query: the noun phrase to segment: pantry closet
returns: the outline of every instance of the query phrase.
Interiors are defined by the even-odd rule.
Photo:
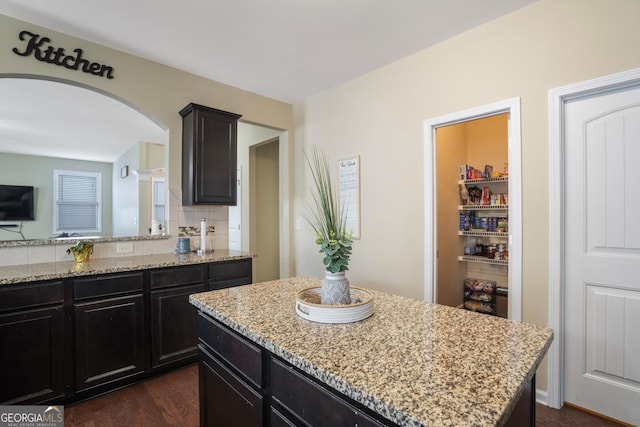
[[[507,317],[507,291],[509,282],[508,225],[509,113],[504,113],[436,128],[436,176],[436,233],[437,237],[436,254],[436,297],[438,303]]]

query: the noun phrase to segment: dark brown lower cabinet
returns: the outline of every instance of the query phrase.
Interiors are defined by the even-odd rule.
[[[337,392],[327,388],[264,349],[251,342],[204,313],[199,312],[198,327],[200,358],[200,413],[202,426],[285,426],[356,425],[365,427],[396,426],[392,423],[383,423],[368,415],[364,407],[349,402]]]
[[[232,260],[213,263],[209,264],[209,271],[208,275],[209,285],[209,290],[221,289],[241,285],[252,283],[252,259],[242,259],[238,260]]]
[[[210,282],[209,272],[211,264],[203,263],[98,275],[74,277],[60,280],[0,285],[0,404],[67,404],[113,390],[170,369],[198,360],[197,311],[188,301],[190,294],[206,291]],[[215,286],[251,283],[251,259],[223,261],[213,269]]]
[[[3,385],[0,389],[0,401],[4,404],[36,404],[57,399],[63,398],[65,393],[65,384],[63,375],[64,367],[63,336],[64,328],[63,305],[30,310],[17,313],[0,315],[0,340],[3,348],[0,357],[0,374]]]
[[[74,331],[75,391],[79,392],[119,380],[144,375],[146,368],[146,328],[143,291],[144,283],[142,271],[129,273],[115,274],[78,279],[74,281],[74,303],[73,307]]]
[[[263,426],[263,398],[261,394],[250,386],[231,370],[219,362],[209,353],[205,349],[200,349],[200,410],[201,426]]]
[[[190,304],[188,299],[190,294],[206,291],[206,284],[202,284],[151,291],[151,364],[153,369],[179,362],[183,363],[189,361],[196,362],[197,356],[196,309]]]
[[[0,353],[0,404],[39,404],[64,398],[66,387],[67,367],[64,342],[65,322],[63,300],[63,281],[33,283],[26,285],[7,285],[0,287],[0,341],[2,349]]]
[[[285,417],[282,413],[271,406],[270,411],[270,423],[271,427],[296,427],[296,425]]]
[[[364,427],[380,427],[393,424],[385,424],[374,419],[363,412],[361,407],[351,404],[343,399],[334,392],[299,372],[285,362],[271,357],[270,364],[270,386],[272,401],[288,411],[291,422],[295,424],[302,423],[306,425],[317,426],[323,425],[340,426],[344,425]]]
[[[75,390],[81,391],[123,378],[145,374],[144,315],[143,294],[132,295],[98,300],[74,305]]]

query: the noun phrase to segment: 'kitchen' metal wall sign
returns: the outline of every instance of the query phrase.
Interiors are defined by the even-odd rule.
[[[60,47],[56,48],[49,44],[52,41],[47,37],[43,37],[26,30],[22,30],[19,34],[20,41],[26,41],[27,45],[22,52],[17,48],[11,49],[15,54],[26,57],[32,54],[36,60],[53,64],[74,70],[80,70],[87,73],[109,79],[113,79],[113,67],[93,62],[83,58],[83,50],[79,48],[72,50],[76,55],[67,55],[64,48]]]

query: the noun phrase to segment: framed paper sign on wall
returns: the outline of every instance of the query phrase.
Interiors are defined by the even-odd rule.
[[[340,209],[347,208],[346,228],[353,233],[353,239],[360,239],[360,189],[359,156],[355,156],[350,158],[339,160],[339,187]]]

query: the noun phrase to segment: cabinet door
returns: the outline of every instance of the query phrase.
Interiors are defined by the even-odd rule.
[[[263,422],[263,396],[253,389],[227,368],[220,363],[210,354],[201,348],[200,377],[200,426],[241,426],[246,427],[261,426]]]
[[[206,291],[205,283],[200,284],[161,290],[151,292],[151,363],[153,368],[173,363],[191,360],[195,361],[197,357],[197,331],[196,320],[197,312],[195,307],[190,304],[188,299],[190,294]]]
[[[122,378],[144,373],[145,365],[144,314],[142,293],[135,295],[104,299],[74,305],[74,334],[75,374],[76,391],[87,389]]]
[[[203,204],[236,205],[237,133],[237,125],[238,115],[194,104],[190,104],[179,113],[183,116],[183,205]]]
[[[0,389],[0,403],[5,404],[38,404],[64,397],[64,322],[63,305],[52,307],[5,314],[0,315],[0,342],[3,348],[0,352],[0,375],[2,385]]]

